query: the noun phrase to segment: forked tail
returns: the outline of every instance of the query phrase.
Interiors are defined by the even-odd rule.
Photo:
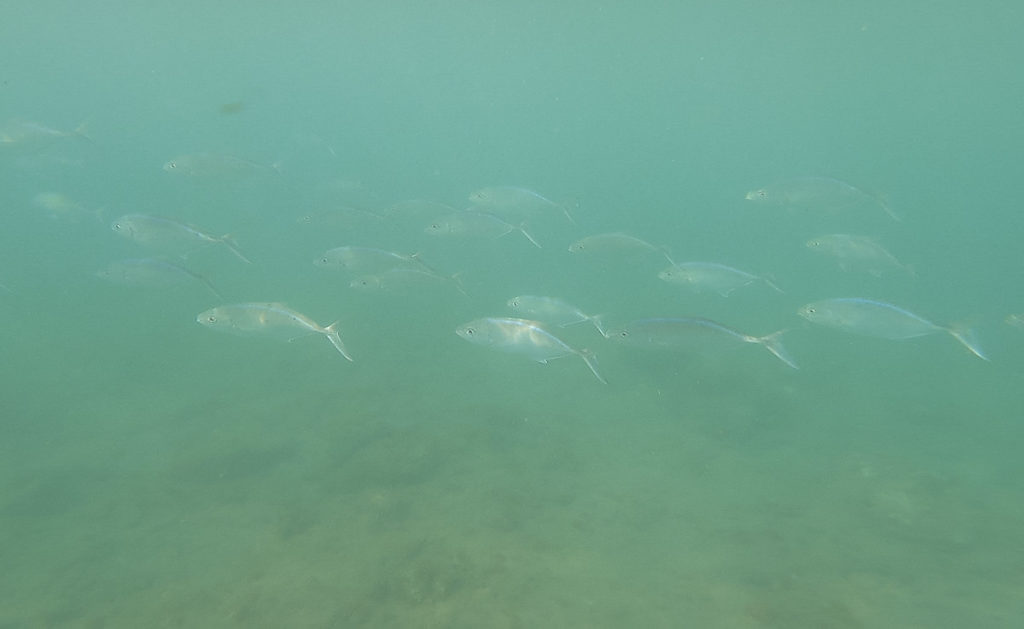
[[[349,361],[353,361],[352,357],[347,353],[336,327],[341,321],[336,321],[324,329],[325,331],[325,335],[334,347]]]
[[[789,355],[781,343],[781,336],[788,330],[780,330],[776,332],[762,337],[752,337],[754,342],[759,343],[780,360],[790,367],[796,369],[800,369],[795,362]]]
[[[597,362],[596,355],[591,351],[587,349],[582,349],[577,352],[580,357],[584,360],[588,367],[600,382],[607,385],[607,381],[602,377],[597,368]]]
[[[251,262],[238,248],[233,238],[230,234],[226,234],[217,239],[217,241],[225,245],[233,254],[246,263],[251,264]]]
[[[973,331],[967,328],[950,327],[945,329],[949,334],[976,356],[986,361],[990,360],[983,352],[978,344]]]

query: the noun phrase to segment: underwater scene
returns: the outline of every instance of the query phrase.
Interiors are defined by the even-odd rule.
[[[455,628],[1010,628],[1024,626],[1024,270],[1022,4],[767,2],[439,2],[160,3],[12,2],[0,23],[0,499],[0,628],[340,627]]]

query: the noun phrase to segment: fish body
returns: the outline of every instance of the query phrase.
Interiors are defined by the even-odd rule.
[[[497,238],[515,231],[519,232],[536,247],[542,248],[538,242],[525,228],[525,223],[518,225],[514,225],[490,213],[471,210],[451,213],[434,219],[424,230],[428,235],[437,236],[472,237],[488,237]]]
[[[466,294],[458,275],[446,276],[418,268],[399,268],[388,269],[380,273],[360,276],[350,281],[350,288],[365,290],[399,291],[434,285],[452,283],[461,293]]]
[[[153,258],[119,260],[111,263],[96,273],[97,277],[113,283],[128,286],[156,287],[174,285],[191,281],[196,281],[202,284],[213,294],[218,298],[223,298],[207,278],[182,266],[169,261]]]
[[[885,272],[897,270],[914,276],[913,270],[903,264],[892,254],[872,238],[864,236],[848,234],[828,234],[807,240],[806,245],[809,250],[835,258],[843,270],[862,269],[876,276],[882,276]]]
[[[0,130],[0,146],[8,145],[10,146],[47,144],[54,140],[76,137],[88,140],[92,140],[86,132],[86,127],[84,123],[71,131],[65,131],[49,127],[34,121],[16,120],[8,123]]]
[[[595,357],[589,351],[574,349],[545,329],[540,322],[525,319],[493,317],[473,320],[457,327],[456,334],[474,344],[505,352],[523,355],[539,363],[546,363],[554,359],[577,354],[584,361],[599,381],[607,383],[597,370]]]
[[[566,206],[555,202],[532,190],[514,186],[495,186],[478,189],[469,195],[469,201],[475,206],[489,212],[503,216],[512,215],[525,215],[556,210],[562,212],[570,222],[575,222]]]
[[[651,349],[674,350],[692,349],[708,342],[729,344],[750,343],[761,345],[789,367],[798,368],[797,364],[787,353],[781,342],[783,330],[761,337],[745,334],[715,321],[703,318],[648,318],[634,321],[619,329],[608,332],[608,338],[623,344]]]
[[[572,253],[587,253],[611,251],[615,252],[637,250],[654,252],[664,256],[672,265],[674,262],[664,247],[656,246],[638,237],[622,232],[611,232],[587,236],[574,242],[569,245],[568,251]]]
[[[561,299],[552,297],[527,295],[521,295],[508,300],[507,305],[518,314],[542,321],[548,324],[563,327],[588,321],[592,323],[604,337],[605,331],[599,316],[587,314],[575,306]]]
[[[186,253],[202,245],[217,244],[223,245],[242,261],[250,263],[249,259],[241,253],[229,235],[215,236],[194,226],[164,218],[141,214],[129,214],[120,217],[112,222],[111,229],[117,234],[146,246],[163,249],[177,253]]]
[[[242,303],[221,306],[207,310],[197,315],[197,322],[209,328],[243,336],[261,336],[291,340],[309,333],[318,333],[324,335],[340,354],[347,359],[352,361],[343,344],[337,329],[337,321],[325,327],[318,324],[307,316],[280,303]]]
[[[901,340],[924,336],[945,331],[975,355],[984,360],[988,359],[975,341],[970,331],[939,325],[903,308],[889,303],[863,298],[834,298],[806,304],[798,310],[798,314],[812,323],[857,334],[891,340]]]
[[[343,270],[347,272],[368,273],[380,273],[399,268],[413,268],[431,272],[434,271],[418,259],[418,255],[408,255],[376,248],[356,246],[344,246],[331,249],[325,252],[312,263],[316,266],[327,269]]]
[[[32,205],[41,210],[51,219],[75,222],[83,218],[88,218],[96,220],[102,220],[102,213],[98,210],[91,210],[60,192],[40,192],[32,197]]]
[[[766,277],[756,275],[731,267],[722,264],[710,262],[687,262],[674,264],[660,272],[658,276],[661,280],[677,285],[686,286],[697,291],[711,290],[724,296],[728,296],[737,289],[758,281],[762,281],[778,292],[784,292]]]
[[[277,165],[267,165],[228,154],[210,153],[195,153],[178,156],[164,163],[163,168],[164,172],[199,178],[226,178],[239,177],[261,172],[279,172]]]
[[[894,220],[902,220],[889,207],[883,198],[875,194],[871,194],[842,181],[826,177],[799,177],[782,181],[748,192],[745,199],[759,203],[809,209],[838,210],[848,207],[865,204],[872,204],[879,207]]]

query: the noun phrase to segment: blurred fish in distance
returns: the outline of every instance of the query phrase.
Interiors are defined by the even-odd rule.
[[[185,283],[190,281],[199,282],[215,296],[219,299],[224,299],[209,280],[202,275],[173,262],[156,258],[140,258],[138,259],[126,259],[112,262],[96,272],[96,276],[109,282],[125,286],[140,287],[162,287]]]
[[[197,178],[215,179],[220,178],[226,179],[235,178],[261,173],[268,173],[281,174],[280,164],[264,164],[228,154],[203,152],[190,154],[180,155],[164,163],[163,168],[165,172]]]
[[[437,272],[425,264],[420,260],[418,254],[409,255],[372,247],[352,246],[343,246],[333,248],[325,252],[313,261],[314,266],[327,269],[343,270],[349,272],[377,273],[399,268],[414,268],[433,273]]]
[[[33,196],[32,201],[33,206],[43,211],[50,219],[74,222],[84,219],[103,221],[103,211],[99,209],[90,209],[62,193],[49,191],[51,192],[41,192]]]
[[[245,103],[242,101],[234,101],[220,105],[219,110],[220,113],[226,115],[231,115],[239,113],[245,110]]]
[[[380,273],[361,276],[351,280],[349,287],[362,290],[380,290],[392,292],[407,291],[413,289],[438,285],[451,285],[463,295],[467,294],[457,273],[450,276],[446,276],[423,269],[417,268],[403,268],[399,267],[387,270]]]
[[[567,205],[555,202],[532,190],[514,186],[493,186],[479,189],[469,194],[469,201],[479,209],[501,216],[517,216],[521,217],[544,212],[559,211],[571,222],[575,223]]]
[[[519,232],[531,243],[538,248],[542,248],[538,241],[527,231],[525,222],[515,226],[492,214],[471,210],[461,212],[456,212],[435,218],[423,231],[429,235],[438,236],[499,238],[515,231]]]
[[[1017,314],[1011,314],[1007,316],[1004,320],[1006,324],[1017,328],[1024,329],[1024,313]]]
[[[977,343],[971,330],[936,324],[918,315],[893,304],[864,298],[833,298],[807,304],[798,309],[798,314],[813,323],[861,335],[893,340],[901,340],[919,337],[945,331],[980,359],[989,360]]]
[[[617,252],[635,250],[650,251],[661,255],[671,264],[675,264],[666,247],[656,246],[633,235],[622,232],[610,232],[587,236],[571,243],[568,248],[569,253]]]
[[[745,195],[746,200],[763,204],[814,210],[837,210],[862,205],[873,205],[881,208],[892,220],[899,221],[903,220],[892,211],[882,196],[864,191],[840,180],[826,177],[799,177],[780,181],[758,189],[752,190]]]
[[[82,123],[72,131],[65,131],[57,129],[35,122],[24,120],[11,120],[0,129],[0,146],[34,146],[65,138],[80,138],[91,142],[92,138],[87,133],[86,123]]]
[[[890,271],[898,271],[915,277],[913,269],[904,264],[880,244],[870,237],[848,234],[826,234],[808,240],[805,244],[809,250],[834,257],[843,271],[862,270],[878,277]]]
[[[233,253],[238,258],[247,263],[252,263],[238,248],[229,234],[217,237],[193,226],[164,218],[140,214],[127,214],[113,221],[110,228],[117,234],[146,246],[179,255],[186,255],[200,246],[215,244],[221,244]]]
[[[630,346],[652,349],[671,350],[692,350],[706,344],[718,345],[723,347],[740,343],[759,344],[790,368],[798,369],[796,362],[791,358],[781,343],[781,338],[785,330],[759,337],[743,333],[715,321],[703,318],[685,318],[651,318],[632,321],[621,328],[609,331],[607,337],[612,340]]]
[[[338,321],[325,327],[321,326],[307,316],[280,303],[247,303],[224,305],[204,311],[195,317],[197,322],[209,328],[238,335],[277,338],[289,341],[314,333],[322,334],[347,360],[352,361],[343,344],[337,329]]]
[[[659,279],[675,285],[685,286],[697,291],[713,290],[726,298],[737,289],[759,281],[763,282],[777,292],[784,292],[767,277],[756,275],[722,264],[710,262],[688,262],[675,264],[661,271],[658,275]]]

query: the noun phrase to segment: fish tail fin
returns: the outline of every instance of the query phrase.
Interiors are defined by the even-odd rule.
[[[460,293],[468,297],[469,295],[465,289],[462,279],[463,272],[459,271],[449,276],[449,279],[451,279]]]
[[[581,349],[577,352],[598,380],[603,384],[608,384],[608,383],[599,372],[597,368],[597,357],[590,349]]]
[[[325,334],[331,343],[345,358],[351,362],[353,362],[352,357],[347,352],[340,337],[337,327],[341,320],[332,323],[325,328]]]
[[[661,245],[655,247],[666,259],[672,266],[676,266],[676,261],[672,258],[671,254],[671,250],[669,246],[665,245]]]
[[[973,354],[979,358],[987,361],[991,360],[985,354],[978,344],[975,334],[970,328],[958,326],[953,326],[945,330],[954,338],[965,347]]]
[[[89,142],[94,142],[94,139],[89,135],[88,130],[87,122],[83,122],[77,126],[70,134],[76,137],[79,137]]]
[[[538,248],[542,248],[538,241],[527,231],[525,221],[518,226],[518,231],[534,245]]]
[[[762,276],[762,280],[771,288],[777,292],[781,294],[785,294],[785,291],[780,288],[773,280],[775,279],[769,275],[764,275],[766,276]]]
[[[231,234],[226,234],[217,239],[217,241],[222,243],[237,257],[246,263],[251,264],[252,262],[239,250],[236,242]]]
[[[796,369],[800,369],[785,349],[781,342],[781,336],[788,330],[784,329],[759,338],[754,338],[755,342],[759,343],[780,360],[790,367]]]
[[[608,332],[604,324],[604,315],[593,315],[588,318],[598,331],[603,337],[608,338]]]
[[[570,210],[570,205],[573,210],[578,210],[580,206],[580,201],[578,198],[573,200],[571,204],[569,203],[560,204],[559,206],[570,223],[577,224]]]

